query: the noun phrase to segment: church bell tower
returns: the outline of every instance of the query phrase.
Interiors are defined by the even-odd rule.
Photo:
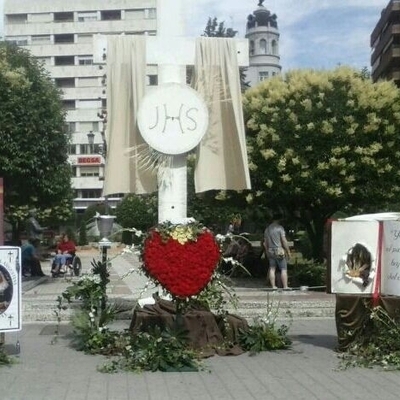
[[[249,66],[246,72],[246,79],[251,86],[256,86],[259,82],[281,73],[281,69],[279,51],[279,33],[276,14],[272,14],[263,4],[265,0],[259,0],[257,9],[247,17],[246,32],[245,36],[249,41]]]

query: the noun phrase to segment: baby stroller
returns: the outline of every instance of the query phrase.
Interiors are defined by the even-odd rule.
[[[82,268],[81,260],[78,255],[75,254],[77,253],[71,253],[72,257],[67,259],[66,262],[66,270],[64,271],[60,270],[56,272],[55,271],[57,266],[56,263],[56,259],[54,258],[52,262],[51,269],[51,273],[53,277],[56,277],[68,275],[72,277],[73,276],[79,276],[81,272]]]

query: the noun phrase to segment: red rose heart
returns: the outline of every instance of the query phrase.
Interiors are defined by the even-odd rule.
[[[187,297],[196,295],[202,291],[209,282],[220,258],[220,251],[219,247],[210,231],[205,231],[199,234],[196,241],[188,241],[182,245],[171,237],[163,241],[159,232],[153,230],[144,243],[143,266],[148,275],[156,281],[174,296],[179,297]]]

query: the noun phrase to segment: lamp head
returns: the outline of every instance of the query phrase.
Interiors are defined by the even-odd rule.
[[[94,143],[94,139],[95,135],[94,135],[93,131],[91,131],[87,134],[88,140],[89,145],[93,145]]]

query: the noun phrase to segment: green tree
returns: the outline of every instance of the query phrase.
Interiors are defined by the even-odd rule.
[[[79,235],[79,245],[83,246],[88,244],[87,234],[87,230],[86,221],[83,219],[82,219],[80,224]]]
[[[207,24],[202,36],[209,37],[222,37],[231,38],[235,37],[238,31],[234,30],[231,28],[226,28],[224,22],[218,22],[218,20],[215,16],[214,18],[209,17]]]
[[[400,191],[399,161],[400,157],[400,102],[399,91],[392,82],[373,83],[364,74],[346,67],[340,67],[331,71],[291,71],[285,75],[267,80],[247,92],[244,97],[244,107],[248,133],[248,148],[253,189],[253,194],[249,200],[256,204],[266,204],[270,207],[280,208],[299,220],[307,231],[313,246],[313,257],[321,260],[324,223],[336,211],[359,212],[374,212],[387,210],[398,198]]]
[[[146,231],[157,223],[157,196],[153,194],[149,195],[145,195],[128,194],[124,198],[118,205],[115,210],[116,220],[123,228],[134,228]]]
[[[65,133],[65,124],[60,92],[53,84],[43,66],[25,50],[6,42],[0,42],[0,176],[4,177],[5,193],[5,217],[13,226],[13,240],[18,239],[19,231],[23,229],[29,209],[34,208],[38,210],[38,217],[44,222],[53,220],[64,221],[70,217],[72,210],[71,171],[67,160],[68,146],[68,139]]]
[[[232,28],[226,28],[224,22],[218,22],[216,17],[213,18],[209,17],[205,30],[203,32],[202,36],[207,37],[214,37],[231,38],[235,37],[238,31],[237,31]],[[250,87],[248,80],[246,82],[246,72],[247,68],[241,67],[239,68],[240,76],[241,87],[242,93]]]

